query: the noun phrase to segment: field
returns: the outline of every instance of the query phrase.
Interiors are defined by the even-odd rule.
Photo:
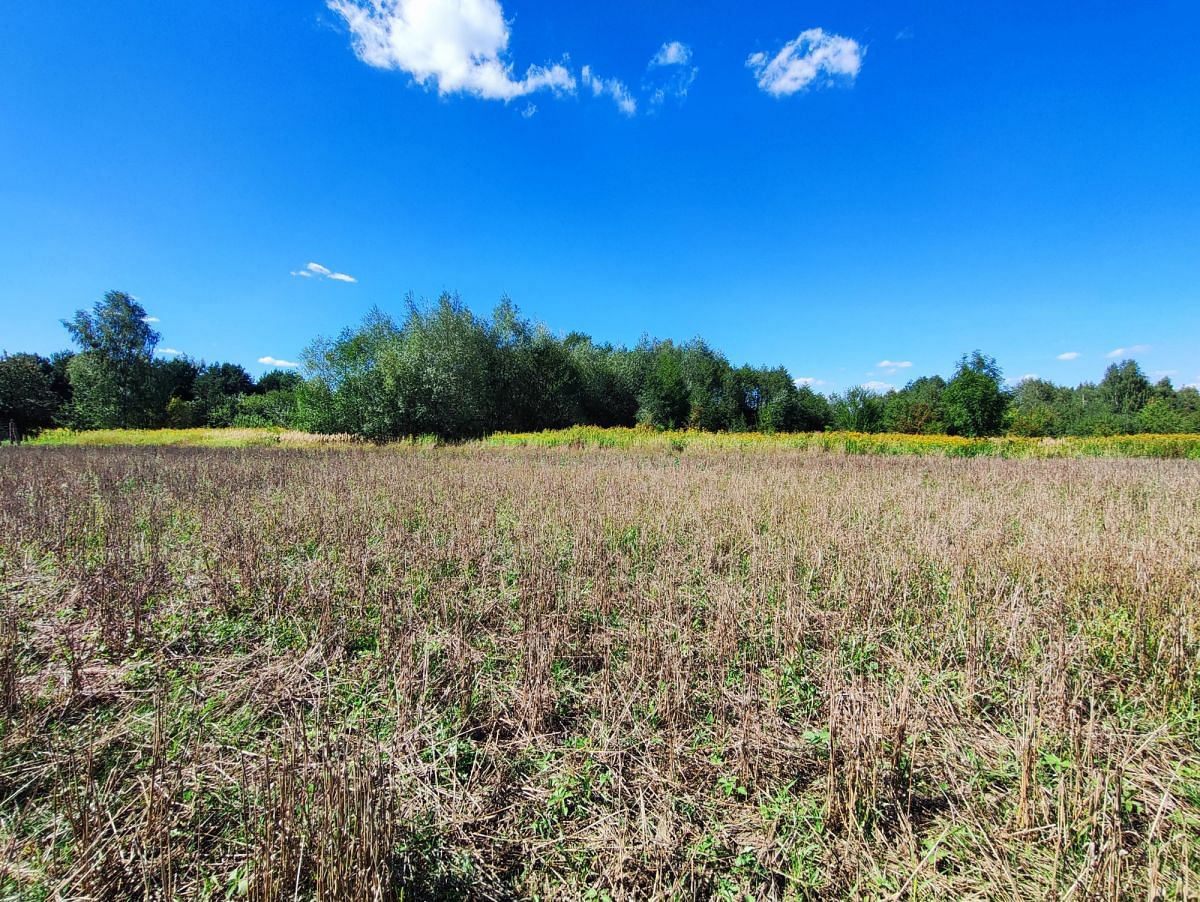
[[[846,432],[784,433],[715,433],[694,431],[588,427],[581,426],[535,433],[503,433],[490,436],[479,443],[499,447],[632,449],[680,454],[685,451],[825,451],[849,454],[899,455],[934,455],[956,457],[1055,458],[1102,457],[1178,459],[1200,459],[1200,434],[1187,434],[1052,438],[970,438],[942,435],[870,434]],[[31,444],[83,446],[296,447],[363,445],[350,435],[318,435],[278,429],[218,429],[99,430],[79,432],[59,428],[41,433]],[[431,447],[442,443],[434,436],[425,436],[392,444]]]
[[[511,436],[459,447],[30,447],[0,449],[0,896],[23,898],[467,899],[792,898],[1197,898],[1200,886],[1200,462],[1185,460],[830,453],[820,447],[648,439],[606,449],[580,435],[566,441]]]

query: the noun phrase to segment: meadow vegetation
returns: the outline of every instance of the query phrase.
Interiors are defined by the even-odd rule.
[[[578,440],[373,448],[17,447],[0,452],[0,896],[34,898],[848,898],[1194,898],[1200,887],[1200,467],[1194,461],[854,455],[774,444],[744,454],[697,440],[681,449],[648,441],[609,451]]]
[[[832,431],[929,437],[1092,437],[1200,432],[1200,386],[1175,387],[1167,376],[1152,384],[1134,359],[1112,362],[1099,382],[1069,387],[1030,377],[1008,384],[996,360],[978,351],[962,355],[950,376],[921,376],[898,388],[877,381],[826,395],[813,390],[814,378],[795,379],[784,367],[737,366],[699,337],[682,343],[645,337],[632,347],[615,346],[574,331],[562,337],[523,317],[507,298],[486,319],[449,294],[426,306],[409,297],[402,320],[375,309],[357,326],[312,342],[299,363],[266,357],[259,362],[292,368],[264,373],[256,380],[237,363],[197,361],[159,345],[146,310],[129,295],[114,291],[64,323],[78,350],[51,355],[0,354],[0,430],[13,442],[57,426],[78,430],[236,428],[356,435],[376,443],[431,434],[450,441],[478,438],[497,432],[526,432],[578,427],[643,427],[661,430],[764,434]],[[942,448],[979,446],[932,440]]]

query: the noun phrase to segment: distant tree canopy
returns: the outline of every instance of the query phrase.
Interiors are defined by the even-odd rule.
[[[435,434],[458,439],[500,430],[537,430],[583,423],[607,426],[643,424],[663,428],[796,430],[825,428],[830,422],[828,403],[807,388],[798,388],[784,369],[733,368],[725,357],[698,339],[684,344],[646,339],[630,350],[597,343],[577,332],[561,338],[523,318],[509,300],[502,301],[489,320],[476,316],[454,296],[445,295],[426,309],[410,299],[403,323],[375,310],[356,328],[348,329],[335,339],[319,339],[303,356],[312,379],[299,390],[300,427],[317,430],[354,432],[378,440],[413,434]]]
[[[52,365],[50,361],[33,354],[0,355],[0,426],[4,431],[2,438],[19,441],[28,434],[50,425],[62,402],[55,390]]]
[[[884,394],[859,385],[826,397],[795,381],[785,368],[736,367],[700,338],[682,343],[645,337],[632,348],[599,343],[578,331],[560,337],[525,318],[504,298],[488,319],[474,313],[449,293],[427,306],[408,298],[400,321],[377,309],[334,338],[318,338],[303,353],[305,374],[275,369],[256,380],[240,365],[155,354],[159,338],[141,304],[123,292],[113,291],[63,324],[79,349],[45,358],[30,354],[0,355],[0,438],[18,438],[55,424],[76,428],[246,426],[354,433],[378,441],[423,433],[463,439],[498,431],[542,430],[578,424],[759,432],[843,430],[924,434],[1055,436],[1155,432],[1200,432],[1200,392],[1191,387],[1176,389],[1167,378],[1152,384],[1132,359],[1111,364],[1099,383],[1067,387],[1032,378],[1007,387],[996,360],[978,351],[962,356],[950,378],[926,376]]]

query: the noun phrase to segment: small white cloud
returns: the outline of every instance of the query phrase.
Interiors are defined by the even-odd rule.
[[[1133,355],[1145,353],[1151,351],[1151,346],[1144,344],[1138,344],[1127,347],[1122,347],[1116,348],[1105,355],[1109,358],[1125,357]]]
[[[911,361],[893,361],[885,359],[879,362],[876,366],[880,368],[891,369],[911,368],[913,365]]]
[[[1080,352],[1074,351],[1071,351],[1058,354],[1056,359],[1060,361],[1072,361],[1077,359],[1081,356]]]
[[[570,71],[562,64],[532,65],[519,77],[508,59],[510,28],[499,0],[327,0],[327,7],[342,17],[351,32],[354,52],[361,61],[375,68],[406,71],[419,86],[434,86],[440,95],[465,94],[485,99],[507,101],[546,89],[558,94],[575,92],[576,82]]]
[[[160,319],[155,316],[146,316],[142,317],[142,322],[149,324],[159,323]]]
[[[258,362],[268,366],[280,368],[296,368],[301,367],[299,363],[272,357],[268,355],[258,358]]]
[[[662,66],[685,65],[689,63],[692,56],[692,52],[689,46],[678,41],[672,41],[664,44],[651,60],[650,66]]]
[[[915,35],[914,31],[912,27],[906,27],[899,30],[895,36],[895,40],[902,41],[911,40]]]
[[[798,388],[811,387],[809,388],[822,386],[826,384],[825,380],[813,377],[799,377],[793,380],[795,384]]]
[[[1035,373],[1028,373],[1015,378],[1008,378],[1004,381],[1012,385],[1018,385],[1026,381],[1040,379],[1039,375]]]
[[[156,349],[155,353],[162,356],[178,356],[181,352],[176,349],[168,347]]]
[[[327,279],[347,283],[357,283],[357,278],[347,274],[333,271],[319,263],[309,262],[302,270],[291,271],[290,275],[297,277]]]
[[[522,109],[521,114],[522,118],[528,119],[533,117],[537,113],[538,109],[537,105],[531,102],[530,102]]]
[[[877,393],[884,393],[895,390],[895,386],[891,384],[875,380],[862,383],[861,387]]]
[[[843,36],[827,33],[821,27],[803,31],[795,40],[788,43],[772,58],[763,52],[752,53],[746,60],[746,66],[754,72],[760,90],[777,97],[788,96],[815,86],[819,87],[836,84],[852,84],[859,74],[866,51],[857,41]]]
[[[648,95],[651,107],[658,108],[670,98],[680,101],[686,99],[691,86],[697,77],[699,69],[691,64],[692,50],[688,45],[678,41],[673,41],[663,44],[647,65],[647,72],[641,89]]]
[[[597,76],[588,64],[581,68],[580,79],[584,86],[590,88],[594,96],[610,96],[624,115],[632,117],[636,114],[637,104],[624,83],[617,79],[602,79]]]

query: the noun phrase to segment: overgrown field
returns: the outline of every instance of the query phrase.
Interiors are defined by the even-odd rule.
[[[960,457],[1051,458],[1108,457],[1131,458],[1200,459],[1200,434],[1136,435],[1049,438],[997,437],[971,438],[959,436],[840,432],[777,433],[718,433],[684,430],[670,431],[582,426],[536,433],[500,433],[486,439],[486,444],[513,447],[634,448],[680,452],[690,449],[708,451],[811,450],[853,454],[895,455],[934,455]]]
[[[1195,898],[1200,888],[1200,463],[1170,460],[883,457],[822,453],[506,448],[343,450],[27,447],[0,451],[0,896],[43,898],[885,898]]]
[[[779,433],[719,433],[685,430],[657,430],[649,428],[607,428],[579,426],[533,433],[497,433],[479,441],[484,445],[504,447],[631,449],[680,453],[687,451],[820,451],[851,454],[896,455],[931,455],[955,457],[1058,458],[1100,457],[1182,459],[1200,459],[1200,434],[1124,435],[1097,437],[1036,438],[1007,437],[967,438],[958,436],[839,432]],[[36,445],[103,446],[274,447],[348,446],[365,442],[351,435],[325,435],[275,429],[206,428],[137,430],[122,429],[79,431],[64,429],[47,430],[31,442]],[[443,443],[436,436],[424,436],[390,443],[382,447],[433,447]]]

